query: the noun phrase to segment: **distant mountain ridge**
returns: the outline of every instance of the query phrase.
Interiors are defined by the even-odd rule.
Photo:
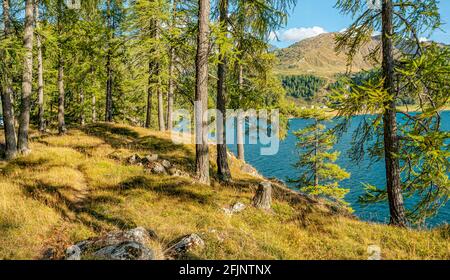
[[[308,74],[333,79],[337,74],[347,72],[347,56],[343,53],[337,53],[335,50],[336,45],[335,40],[336,33],[325,33],[312,38],[308,38],[283,49],[279,49],[275,51],[278,61],[276,69],[279,74],[286,75],[295,75]],[[353,73],[365,70],[369,70],[377,66],[366,59],[367,55],[376,48],[379,43],[380,37],[372,37],[372,41],[367,44],[355,55],[351,69]]]
[[[338,53],[335,51],[336,45],[335,37],[337,33],[325,33],[317,36],[300,41],[286,48],[273,50],[277,57],[278,61],[276,68],[277,73],[284,75],[312,75],[325,78],[333,81],[337,74],[341,74],[347,72],[347,55],[343,52]],[[380,65],[373,64],[375,63],[366,57],[380,45],[381,35],[372,36],[372,40],[362,47],[354,57],[350,72],[354,73],[372,69]],[[443,47],[448,47],[449,45],[437,42],[436,43]],[[431,44],[433,41],[428,41],[424,44]]]

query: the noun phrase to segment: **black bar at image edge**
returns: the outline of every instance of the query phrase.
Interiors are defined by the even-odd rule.
[[[47,279],[52,278],[81,277],[98,275],[103,277],[129,279],[131,275],[143,275],[143,279],[157,279],[161,278],[168,279],[279,279],[293,275],[304,276],[309,275],[331,277],[342,276],[347,278],[364,279],[368,277],[385,277],[389,275],[400,275],[404,277],[417,276],[421,274],[429,276],[436,274],[448,275],[450,266],[448,261],[77,261],[0,261],[0,279],[14,279],[23,274],[31,276],[43,276]],[[294,277],[299,280],[305,277]]]

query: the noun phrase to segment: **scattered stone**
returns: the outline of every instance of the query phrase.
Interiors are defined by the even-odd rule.
[[[155,259],[155,255],[152,249],[149,248],[144,245],[151,239],[157,235],[153,232],[140,227],[126,231],[121,231],[109,233],[103,236],[82,241],[66,249],[66,260],[79,260],[84,256],[92,256],[98,258],[112,260],[151,260]]]
[[[151,169],[153,173],[157,174],[161,174],[166,172],[166,170],[164,166],[160,163],[156,162],[154,162],[152,167]]]
[[[168,169],[172,166],[170,162],[167,160],[162,160],[161,163],[166,169]]]
[[[225,214],[230,215],[238,213],[243,211],[246,207],[246,205],[240,202],[236,202],[229,208],[223,208],[223,212],[224,210]]]
[[[157,161],[159,157],[158,154],[150,154],[146,156],[142,159],[142,162],[144,165],[147,164]]]
[[[381,248],[377,245],[372,245],[374,244],[370,245],[369,244],[367,251],[369,255],[368,260],[382,260],[381,253]]]
[[[240,202],[236,202],[231,208],[231,209],[234,213],[238,213],[243,211],[246,207],[246,205]]]
[[[194,249],[195,248],[202,248],[206,245],[201,237],[194,233],[183,237],[173,245],[168,248],[165,252],[165,255],[172,257],[175,257],[186,253]]]
[[[141,243],[133,241],[127,241],[122,243],[105,247],[97,251],[93,255],[98,258],[109,260],[155,260],[154,252],[150,249]]]
[[[81,260],[81,254],[82,252],[80,247],[76,245],[73,245],[66,249],[65,255],[66,255],[65,259],[68,260]]]
[[[137,164],[141,162],[141,159],[139,155],[135,154],[133,155],[132,156],[128,158],[128,163],[131,164]]]
[[[269,210],[271,209],[272,195],[272,186],[270,182],[265,181],[260,183],[256,192],[256,194],[253,199],[253,205],[257,208],[263,209],[265,210]]]

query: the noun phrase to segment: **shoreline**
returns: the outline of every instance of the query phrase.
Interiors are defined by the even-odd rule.
[[[326,115],[332,117],[339,117],[338,113],[336,110],[317,108],[306,108],[304,109],[299,109],[302,110],[314,109],[323,110]],[[398,106],[397,109],[397,113],[405,112],[406,113],[417,113],[421,111],[417,108],[415,109],[409,108],[406,107],[408,106]],[[364,113],[360,112],[362,113],[358,113],[351,115],[351,117],[367,115],[375,115],[373,114]],[[445,112],[450,111],[450,105],[446,105],[440,112]],[[300,117],[290,116],[289,115],[288,120],[295,119],[304,119]]]

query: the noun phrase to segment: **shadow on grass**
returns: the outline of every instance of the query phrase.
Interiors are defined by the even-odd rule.
[[[104,196],[100,197],[90,197],[88,196],[80,201],[76,201],[68,198],[67,193],[73,193],[78,191],[69,186],[51,185],[38,181],[31,185],[23,185],[23,190],[26,196],[38,201],[60,213],[63,218],[73,222],[79,221],[86,226],[93,229],[97,232],[100,232],[106,228],[102,223],[106,223],[110,225],[124,229],[130,229],[137,226],[131,221],[127,221],[116,217],[112,217],[97,211],[94,207],[98,205],[99,199],[104,202],[109,201],[118,201],[112,197],[108,197]],[[86,214],[88,218],[81,214]]]
[[[77,200],[76,198],[80,191],[67,185],[56,185],[45,183],[41,181],[36,181],[31,184],[22,184],[23,190],[25,195],[57,211],[63,218],[72,222],[78,222],[92,229],[96,232],[102,232],[106,230],[112,230],[111,226],[121,229],[129,229],[138,227],[133,221],[110,213],[104,213],[101,209],[109,204],[118,204],[126,202],[132,190],[138,189],[155,193],[162,196],[178,199],[184,201],[192,201],[201,204],[209,204],[212,200],[212,194],[195,192],[186,188],[189,182],[180,178],[175,179],[171,177],[154,179],[144,176],[137,176],[114,186],[103,189],[101,194],[96,194],[93,192],[88,192],[82,195],[83,197]]]
[[[145,151],[158,153],[163,159],[165,153],[178,152],[181,156],[172,157],[168,158],[171,162],[182,166],[189,171],[193,171],[194,156],[192,151],[183,145],[173,143],[170,139],[166,139],[152,135],[150,136],[140,136],[137,132],[130,128],[122,127],[118,127],[114,124],[102,123],[87,125],[82,129],[86,134],[97,137],[114,148],[125,148],[135,152],[140,152]]]
[[[156,182],[148,177],[142,176],[138,176],[126,181],[121,183],[119,187],[122,193],[126,195],[126,192],[131,190],[136,189],[148,190],[160,195],[171,197],[179,199],[183,201],[194,201],[201,204],[208,204],[211,202],[212,196],[211,194],[197,193],[185,188],[186,184],[187,185],[191,183],[178,177],[173,178],[171,177],[161,181]]]

